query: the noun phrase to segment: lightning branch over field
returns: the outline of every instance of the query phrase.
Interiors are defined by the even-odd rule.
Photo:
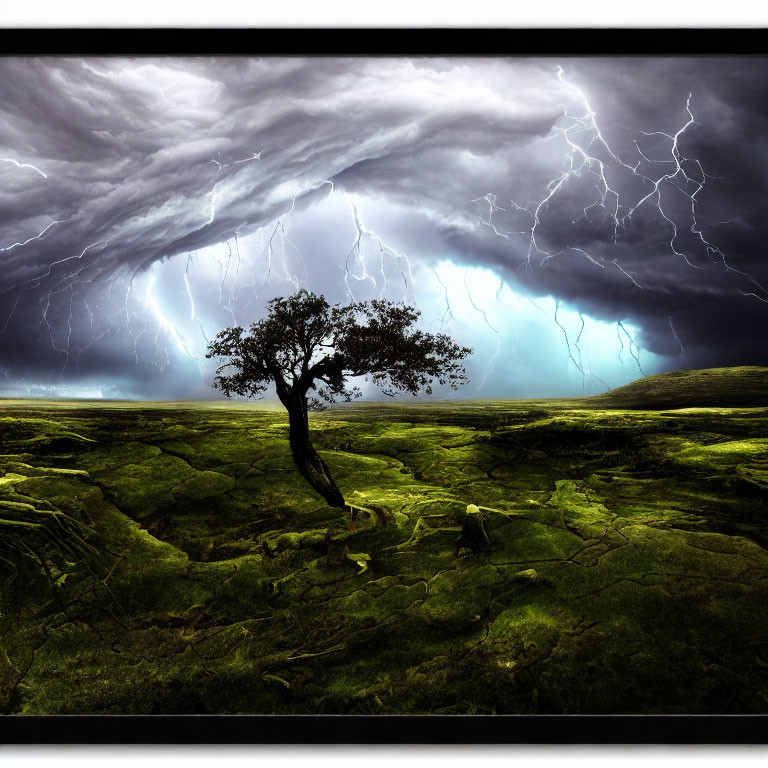
[[[388,256],[394,258],[395,263],[403,282],[402,303],[409,303],[409,290],[413,285],[413,277],[410,260],[406,254],[395,249],[386,243],[381,236],[364,225],[356,203],[351,198],[350,203],[356,234],[354,242],[345,260],[345,274],[344,279],[349,297],[354,301],[355,297],[349,282],[350,277],[358,282],[369,281],[375,291],[378,287],[377,281],[367,270],[362,251],[363,242],[369,240],[377,248],[379,255],[379,269],[382,281],[379,291],[379,298],[385,297],[389,281],[386,274],[386,260]],[[358,265],[360,274],[354,274],[354,264]]]
[[[448,289],[447,287],[441,278],[437,269],[434,266],[432,270],[438,282],[442,288],[444,293],[444,299],[445,309],[440,320],[440,331],[442,331],[445,324],[446,316],[450,316],[451,320],[456,320],[452,310],[449,298]]]
[[[716,178],[706,172],[698,159],[687,156],[680,145],[686,134],[696,123],[692,107],[693,94],[688,94],[685,103],[686,121],[675,133],[637,130],[638,137],[632,140],[637,155],[631,163],[610,145],[601,129],[598,116],[583,90],[567,79],[563,67],[557,66],[557,79],[575,98],[580,110],[576,114],[563,105],[561,118],[553,129],[552,136],[561,138],[566,147],[564,168],[546,182],[544,194],[532,203],[522,204],[510,199],[508,209],[500,204],[496,194],[491,192],[470,202],[485,205],[486,212],[479,221],[496,236],[508,240],[516,236],[523,238],[524,248],[521,266],[526,270],[546,267],[550,261],[569,253],[579,255],[594,267],[604,270],[612,266],[637,289],[645,291],[646,287],[615,258],[608,260],[573,243],[556,249],[547,244],[546,219],[549,209],[575,185],[582,185],[586,177],[593,179],[594,197],[582,207],[580,219],[591,225],[595,211],[599,211],[607,221],[609,239],[615,245],[639,215],[658,216],[669,233],[667,249],[691,268],[702,269],[694,260],[702,251],[712,267],[718,267],[750,283],[751,291],[738,290],[742,295],[768,303],[768,292],[758,280],[748,273],[732,266],[723,250],[704,235],[698,210],[699,198],[709,180]],[[629,353],[644,376],[639,347],[620,320],[617,324],[621,362],[623,349],[622,332],[627,340]],[[643,193],[634,199],[620,193],[616,181],[622,177],[638,179],[644,187]],[[511,213],[517,223],[527,221],[527,226],[521,230],[502,230],[493,217],[500,213]],[[583,366],[573,354],[567,330],[557,321],[557,303],[553,321],[564,334],[569,358],[581,374],[586,375]],[[669,211],[667,199],[677,197],[685,201],[685,216]],[[688,231],[697,249],[680,243],[680,231]],[[642,146],[645,140],[664,152],[661,157],[652,158],[653,151]],[[684,349],[669,318],[670,330],[676,344]]]

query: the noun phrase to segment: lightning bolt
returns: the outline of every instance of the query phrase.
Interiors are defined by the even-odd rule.
[[[697,206],[699,196],[712,176],[706,172],[698,159],[685,156],[680,147],[680,140],[696,122],[691,106],[692,94],[688,94],[685,104],[687,120],[675,133],[638,131],[644,137],[659,136],[669,141],[668,157],[652,159],[641,148],[637,140],[632,141],[640,157],[634,166],[623,161],[607,142],[600,129],[596,114],[583,91],[566,79],[563,67],[557,67],[557,78],[575,94],[585,110],[585,116],[575,119],[571,126],[560,130],[572,151],[569,171],[575,168],[580,172],[585,170],[597,175],[600,200],[587,207],[599,206],[608,211],[613,223],[613,238],[615,243],[620,229],[626,229],[635,214],[647,205],[652,205],[670,229],[669,249],[675,255],[683,259],[688,266],[697,267],[691,260],[689,254],[679,248],[677,244],[681,223],[676,222],[668,213],[663,202],[663,193],[672,192],[681,195],[688,200],[689,216],[686,226],[707,254],[727,270],[746,278],[767,297],[767,291],[752,275],[731,267],[724,252],[704,236],[703,229],[699,224]],[[576,144],[570,137],[575,126],[581,128],[591,136],[586,150],[597,144],[621,169],[638,178],[648,187],[648,191],[633,204],[622,204],[617,191],[610,186],[607,180],[605,163]],[[638,287],[643,287],[621,267],[616,259],[612,263]],[[653,177],[653,168],[658,164],[673,167]],[[572,160],[578,154],[583,162],[578,167]],[[605,201],[610,197],[614,202],[609,212]],[[643,163],[651,167],[644,171],[639,170]],[[618,215],[620,210],[626,210],[623,216]]]
[[[381,270],[382,275],[386,281],[383,258],[384,250],[381,239],[376,235],[368,231],[363,224],[356,203],[350,200],[350,204],[356,231],[356,238],[345,260],[345,273],[344,280],[349,297],[355,302],[354,294],[349,283],[350,277],[359,281],[370,281],[374,290],[378,287],[376,281],[368,272],[361,251],[362,238],[369,237],[378,241],[382,253]],[[353,255],[360,268],[361,272],[360,276],[352,274],[350,267],[350,260]]]
[[[66,354],[66,358],[60,374],[62,378],[70,361],[71,340],[72,332],[72,309],[74,293],[74,284],[70,282],[68,287],[69,289],[69,300],[67,320]]]
[[[294,286],[295,290],[299,289],[300,284],[297,276],[291,273],[288,268],[287,255],[285,248],[287,237],[285,221],[294,212],[296,201],[295,195],[292,200],[288,211],[280,216],[276,219],[270,236],[265,247],[261,251],[267,253],[267,270],[266,283],[270,282],[271,278],[274,254],[274,247],[273,245],[276,235],[280,232],[282,264],[284,274],[287,280]],[[294,248],[298,249],[294,244]]]
[[[59,220],[54,220],[49,224],[38,234],[29,238],[22,242],[13,243],[12,245],[0,248],[0,252],[9,252],[18,247],[22,247],[36,240],[40,239],[54,226],[63,222]]]
[[[498,288],[495,293],[495,297],[498,304],[499,304],[510,312],[513,318],[516,317],[516,311],[502,300],[501,295],[505,285],[504,279],[498,276],[499,282]],[[519,330],[517,324],[513,322],[512,329],[514,334],[515,348],[519,345]]]
[[[226,304],[222,304],[223,296],[223,292],[227,277],[231,266],[232,256],[232,249],[228,240],[226,243],[228,250],[226,265],[223,271],[223,276],[219,288],[219,297],[218,306],[223,306],[229,313],[232,318],[233,325],[237,325],[237,323],[234,312],[232,308],[232,288],[231,286],[228,292],[228,299]]]
[[[750,290],[739,290],[742,295],[768,303],[768,290],[750,274],[732,266],[723,250],[704,234],[705,227],[701,225],[698,204],[707,183],[715,177],[707,173],[698,159],[687,156],[680,144],[696,122],[692,106],[693,96],[690,92],[685,100],[685,120],[675,132],[640,131],[633,141],[635,160],[627,161],[613,148],[602,131],[598,117],[585,92],[567,78],[563,67],[557,66],[555,71],[558,80],[573,97],[578,107],[576,113],[563,106],[561,115],[549,137],[563,141],[565,149],[565,166],[547,182],[542,195],[536,201],[523,205],[511,199],[507,208],[499,204],[495,194],[490,192],[469,202],[483,206],[485,213],[478,217],[479,222],[496,236],[507,240],[523,235],[525,244],[524,256],[521,266],[529,270],[568,253],[580,256],[598,269],[613,268],[638,290],[648,289],[615,258],[608,260],[574,244],[555,250],[547,247],[545,231],[547,212],[573,182],[593,179],[594,198],[583,207],[581,217],[592,223],[593,211],[601,211],[609,221],[611,242],[616,243],[641,211],[655,212],[669,231],[668,250],[692,268],[701,269],[694,259],[694,252],[682,244],[681,232],[687,231],[712,264],[750,282]],[[622,322],[617,323],[618,357],[621,363],[626,339],[628,352],[642,374],[639,348]],[[570,360],[583,376],[587,376],[578,342],[573,350],[567,332],[558,320],[556,306],[554,321],[564,334]],[[635,199],[625,199],[620,192],[617,180],[622,177],[638,179],[643,188]],[[501,213],[526,223],[520,232],[501,227],[495,219]],[[687,214],[673,213],[668,203],[675,194],[687,202]],[[682,351],[683,347],[669,318],[670,328]]]
[[[526,230],[514,232],[501,232],[492,221],[494,212],[505,212],[507,211],[496,203],[496,195],[492,193],[489,193],[479,198],[474,199],[469,202],[476,203],[485,202],[488,206],[488,216],[487,220],[481,219],[481,223],[491,229],[495,235],[508,239],[512,235],[521,235],[526,234]],[[517,209],[521,208],[512,201],[512,205]]]
[[[216,209],[216,204],[218,196],[218,192],[215,184],[211,194],[209,219],[206,222],[204,226],[209,226],[213,223],[215,219]]]
[[[158,325],[158,329],[155,338],[157,344],[157,337],[161,330],[165,331],[176,344],[179,349],[191,359],[197,362],[197,358],[190,352],[186,342],[174,323],[164,314],[153,292],[154,285],[156,280],[156,275],[151,272],[146,286],[144,300],[145,305],[150,309],[156,320]]]
[[[356,204],[353,199],[349,198],[350,206],[356,231],[355,240],[347,256],[345,263],[345,283],[349,296],[354,301],[354,295],[349,285],[349,276],[359,281],[370,281],[375,291],[377,285],[376,280],[368,273],[362,253],[362,244],[365,239],[372,241],[378,248],[380,257],[379,268],[382,278],[382,286],[380,290],[380,298],[384,297],[388,283],[385,259],[388,255],[394,258],[396,267],[403,279],[403,294],[402,303],[409,304],[409,291],[413,294],[415,287],[410,258],[403,252],[399,251],[387,244],[381,236],[364,225]],[[361,269],[361,276],[352,275],[349,265],[350,259],[354,256]]]
[[[0,330],[0,335],[6,331],[14,315],[22,295],[27,289],[39,287],[43,281],[51,275],[54,268],[73,260],[81,261],[88,251],[101,243],[94,243],[85,247],[79,255],[72,256],[52,262],[43,273],[24,282],[11,287],[3,292],[19,289],[4,326]],[[46,302],[41,321],[46,323],[50,335],[50,327],[47,320],[47,311],[50,305],[50,297],[66,290],[68,283],[78,277],[85,265],[81,266],[60,278],[48,291],[46,297]],[[54,350],[63,351],[56,348],[51,334],[51,340]],[[38,333],[38,342],[41,337]]]
[[[685,355],[685,348],[676,331],[673,324],[672,316],[670,315],[668,318],[669,325],[673,337],[679,346],[680,350],[679,356],[684,359]]]
[[[253,153],[250,157],[244,159],[238,160],[233,162],[232,165],[247,163],[256,160],[261,160],[261,157],[263,150],[261,150],[257,153]]]
[[[97,335],[93,335],[94,325],[94,314],[87,302],[85,297],[81,297],[84,305],[90,317],[90,326],[92,333],[91,337],[86,344],[79,349],[75,361],[76,367],[79,367],[80,358],[83,353],[105,336],[113,330],[113,326],[109,317],[101,307],[97,307],[105,321],[103,330]]]
[[[617,333],[623,331],[628,341],[628,349],[629,353],[635,361],[638,369],[643,376],[646,375],[642,367],[639,356],[640,350],[633,338],[621,321],[617,325]]]
[[[498,334],[500,332],[489,322],[486,311],[477,306],[472,297],[467,281],[467,274],[468,270],[464,270],[464,274],[463,281],[469,302],[474,309],[481,314],[486,324],[493,332]]]
[[[471,306],[482,315],[487,326],[496,334],[497,342],[495,350],[484,370],[478,389],[482,389],[487,379],[493,372],[495,366],[495,362],[501,349],[501,335],[497,329],[492,325],[488,319],[486,311],[477,306],[472,296],[467,280],[467,276],[468,270],[464,269],[463,281],[467,297]]]
[[[293,286],[295,291],[298,291],[300,287],[300,281],[297,273],[289,271],[288,257],[286,245],[292,247],[299,257],[302,263],[305,275],[307,272],[306,264],[300,250],[288,237],[286,221],[295,208],[296,198],[294,197],[292,201],[290,210],[284,215],[280,221],[281,241],[281,251],[283,268],[286,278]]]
[[[188,254],[187,262],[184,274],[184,281],[187,294],[189,299],[191,315],[191,319],[197,322],[201,333],[207,345],[210,341],[205,332],[202,322],[196,312],[195,305],[188,277],[189,269],[191,261],[191,254]]]
[[[21,169],[29,169],[37,173],[45,179],[48,179],[48,177],[42,170],[35,166],[31,164],[27,163],[22,163],[12,158],[0,158],[0,162],[10,163]]]
[[[573,354],[567,331],[557,318],[557,314],[559,309],[559,301],[556,300],[554,314],[554,322],[559,327],[563,334],[565,341],[568,353],[570,359],[581,374],[584,381],[585,374],[580,359],[578,362]],[[575,347],[579,350],[579,357],[581,357],[580,350],[578,346],[578,339]],[[582,331],[583,329],[583,319],[582,317]],[[581,330],[579,333],[579,339],[581,335]]]
[[[455,317],[453,314],[449,298],[448,289],[447,287],[441,278],[437,269],[433,267],[433,271],[440,285],[443,289],[444,293],[445,310],[440,321],[440,330],[442,331],[445,321],[446,316],[450,316],[455,322]]]

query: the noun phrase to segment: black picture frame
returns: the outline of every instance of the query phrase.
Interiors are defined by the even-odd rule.
[[[368,715],[11,715],[0,718],[0,744],[525,744],[768,744],[768,715]],[[456,29],[452,28],[304,29],[171,29],[163,28],[101,29],[5,29],[0,30],[0,56],[170,55],[355,56],[652,56],[765,56],[768,52],[768,29],[594,29]]]
[[[0,718],[0,744],[46,745],[51,744],[187,744],[240,745],[244,744],[337,745],[397,744],[404,745],[490,745],[531,744],[638,745],[645,744],[684,745],[763,744],[767,742],[768,716],[762,715],[131,715],[14,715]]]

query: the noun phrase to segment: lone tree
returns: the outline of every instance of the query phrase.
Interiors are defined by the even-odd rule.
[[[252,324],[247,332],[241,326],[223,329],[208,346],[207,358],[224,358],[225,362],[217,369],[214,386],[228,396],[260,396],[272,383],[289,416],[289,436],[292,455],[298,469],[311,486],[333,507],[345,507],[344,499],[327,466],[313,448],[309,437],[308,410],[322,410],[326,404],[361,396],[359,388],[348,386],[348,377],[368,376],[389,397],[402,390],[416,395],[421,389],[430,395],[435,381],[455,389],[467,379],[460,361],[473,351],[460,346],[445,334],[432,334],[413,328],[420,313],[411,307],[382,300],[331,306],[323,296],[301,290],[290,297],[274,299],[267,304],[268,317]]]

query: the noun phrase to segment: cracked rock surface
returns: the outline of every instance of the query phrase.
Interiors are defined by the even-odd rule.
[[[279,411],[249,407],[5,404],[0,420],[0,712],[22,713],[768,713],[768,410],[758,408],[639,411],[520,402],[482,404],[370,405],[344,407],[311,417],[312,437],[351,506],[345,511],[328,508],[305,484],[291,462],[286,419]],[[476,553],[461,544],[467,505],[479,505],[487,525],[491,550]]]

